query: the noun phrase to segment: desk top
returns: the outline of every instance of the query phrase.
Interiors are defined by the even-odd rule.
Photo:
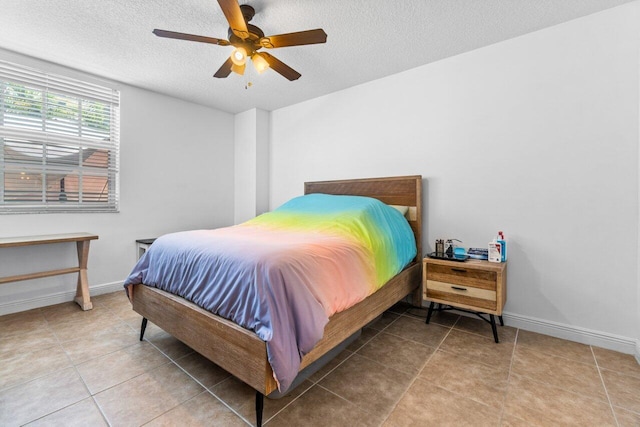
[[[27,246],[34,245],[60,243],[94,240],[99,238],[99,236],[91,233],[80,232],[78,233],[72,233],[58,234],[44,235],[24,236],[16,237],[0,238],[0,248],[7,247]]]

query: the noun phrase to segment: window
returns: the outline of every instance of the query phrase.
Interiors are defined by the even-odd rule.
[[[119,119],[119,91],[64,77],[50,74],[0,60],[0,213],[91,212],[118,212]]]

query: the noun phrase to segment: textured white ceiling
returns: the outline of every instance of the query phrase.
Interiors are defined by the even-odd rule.
[[[329,35],[326,44],[274,49],[268,51],[303,75],[298,81],[290,82],[272,70],[259,75],[249,65],[244,77],[233,73],[226,79],[212,78],[213,74],[227,58],[233,48],[157,37],[150,32],[155,28],[226,39],[228,26],[216,0],[173,0],[0,0],[0,47],[122,82],[234,113],[256,108],[272,110],[343,89],[632,1],[624,0],[268,0],[239,1],[252,5],[257,11],[251,23],[270,35],[321,28]]]

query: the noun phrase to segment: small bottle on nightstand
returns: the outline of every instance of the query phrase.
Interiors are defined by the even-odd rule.
[[[488,243],[488,261],[498,263],[502,262],[502,249],[501,245],[502,244],[495,240],[493,241]]]

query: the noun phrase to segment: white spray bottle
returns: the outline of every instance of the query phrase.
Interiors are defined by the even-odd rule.
[[[488,261],[498,263],[502,262],[502,248],[500,244],[495,237],[493,241],[488,243]]]

